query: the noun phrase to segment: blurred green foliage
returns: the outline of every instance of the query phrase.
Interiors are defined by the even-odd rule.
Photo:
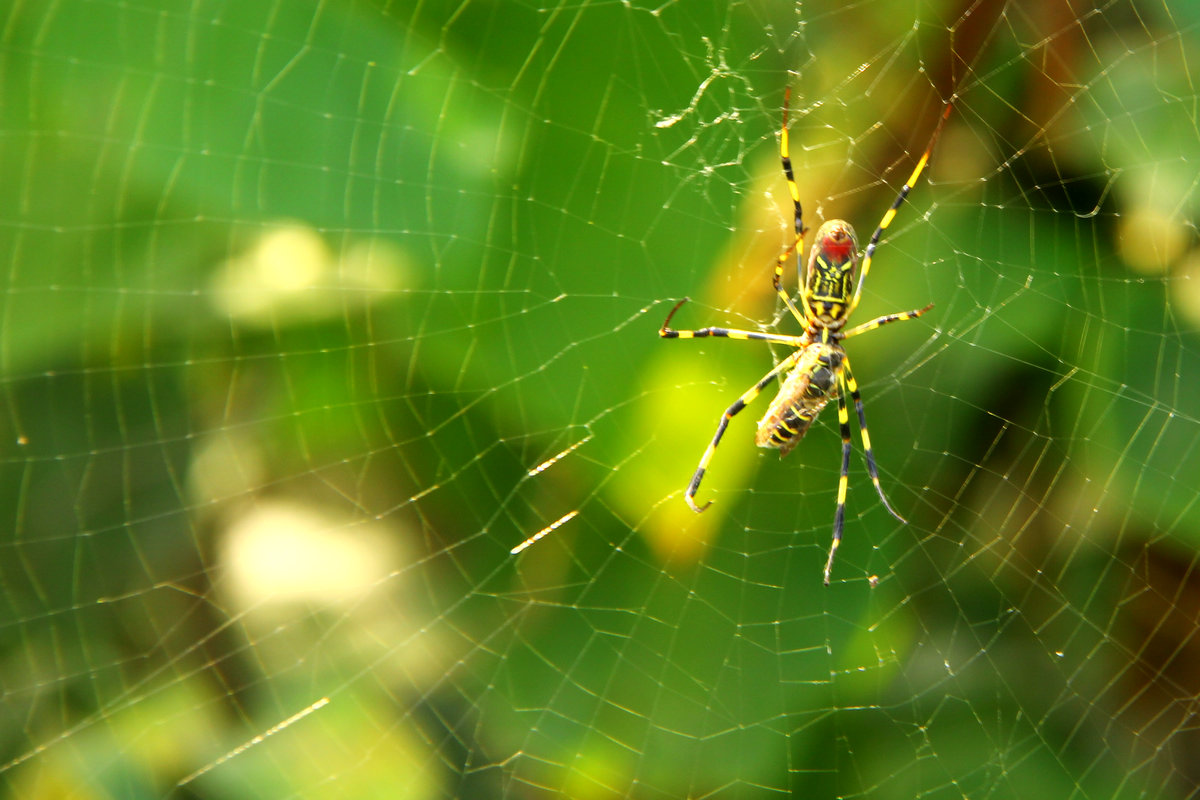
[[[1200,57],[1195,12],[1110,4],[1084,12],[1047,2],[1042,16],[941,3],[919,7],[723,4],[536,6],[517,3],[14,4],[0,32],[0,241],[7,264],[0,346],[4,399],[0,493],[9,523],[0,545],[0,785],[13,797],[737,797],[1188,796],[1200,748],[1178,705],[1199,692],[1196,647],[1200,366],[1192,283],[1200,145],[1190,68]],[[752,210],[766,193],[787,204],[775,140],[785,85],[793,87],[793,151],[808,221],[845,216],[866,240],[951,97],[957,109],[930,169],[883,242],[858,317],[936,304],[930,315],[850,342],[885,483],[909,526],[886,515],[854,457],[847,531],[832,588],[819,586],[840,465],[836,424],[827,418],[784,463],[751,447],[752,408],[734,422],[701,491],[718,502],[701,518],[686,509],[681,494],[723,408],[773,364],[771,350],[736,341],[662,342],[655,333],[675,299],[692,296],[679,325],[790,326],[768,283],[789,212]],[[508,549],[573,509],[580,514],[517,559]]]

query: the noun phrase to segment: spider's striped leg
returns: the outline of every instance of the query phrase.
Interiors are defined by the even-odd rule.
[[[789,310],[803,325],[808,311],[806,296],[801,292],[801,300],[805,307],[805,314],[801,314],[782,285],[782,278],[784,267],[792,253],[797,253],[797,260],[803,254],[805,229],[802,218],[802,209],[798,187],[795,179],[789,152],[789,142],[787,125],[788,119],[788,106],[790,95],[790,86],[785,92],[783,111],[783,119],[780,138],[780,153],[782,165],[794,206],[794,219],[795,241],[777,258],[773,276],[773,288],[783,301]]]
[[[795,180],[789,151],[788,124],[788,112],[790,97],[790,86],[785,90],[780,145],[780,152],[782,165],[793,201],[795,214],[794,219],[794,227],[798,241],[802,243],[805,230],[802,219],[802,208],[797,184]]]
[[[847,317],[854,311],[859,303],[862,290],[871,265],[873,256],[881,236],[893,220],[918,178],[929,162],[930,156],[942,129],[954,106],[947,105],[946,110],[932,136],[928,146],[916,165],[910,176],[889,208],[882,217],[881,221],[871,237],[865,250],[855,292],[846,312]]]
[[[838,416],[842,442],[842,456],[832,541],[827,561],[824,570],[824,584],[829,586],[832,567],[843,533],[851,447],[851,434],[848,409],[845,397],[845,380],[843,371],[838,371],[839,388],[838,395]],[[843,357],[843,367],[845,362]]]
[[[738,340],[754,340],[772,342],[784,344],[794,347],[801,347],[806,343],[802,337],[715,327],[709,327],[693,330],[677,330],[669,327],[669,323],[678,310],[689,298],[685,298],[675,305],[664,322],[659,332],[660,337],[684,339],[712,337],[727,338]]]
[[[840,338],[848,338],[872,330],[889,323],[917,318],[932,308],[935,304],[931,303],[924,308],[884,315],[857,326],[842,334]]]
[[[847,357],[844,356],[839,374],[838,412],[843,448],[833,535],[833,539],[824,574],[825,584],[829,584],[832,566],[843,532],[851,446],[851,435],[848,410],[845,394],[849,393],[854,402],[858,418],[869,475],[886,509],[900,522],[907,523],[890,505],[883,492],[876,467],[860,393]]]
[[[713,455],[724,434],[730,420],[739,413],[760,394],[765,387],[780,373],[790,369],[795,365],[804,351],[796,350],[777,365],[752,387],[741,395],[723,414],[712,440],[704,452],[685,494],[685,499],[689,507],[697,513],[704,511],[713,501],[709,501],[702,506],[697,506],[694,499],[696,493]]]
[[[784,265],[792,254],[797,251],[797,247],[803,248],[803,234],[777,258],[773,281],[773,287],[788,309],[801,324],[807,327],[806,318],[808,311],[807,297],[804,292],[799,293],[805,310],[803,313],[795,306],[788,293],[782,286],[781,281]]]
[[[890,514],[902,523],[908,522],[894,510],[884,494],[878,474],[872,449],[861,396],[848,359],[844,357],[842,364],[843,369],[841,374],[844,385],[848,389],[853,400],[858,418],[865,457],[869,475],[883,504]]]

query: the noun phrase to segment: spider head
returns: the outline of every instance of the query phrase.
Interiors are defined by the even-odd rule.
[[[859,259],[858,241],[852,226],[843,220],[830,220],[821,225],[816,233],[811,247],[803,290],[810,310],[822,324],[828,327],[839,327],[845,320],[846,310],[852,295]]]

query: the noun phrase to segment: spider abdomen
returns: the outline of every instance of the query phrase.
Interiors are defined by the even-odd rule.
[[[841,367],[844,353],[838,344],[817,342],[809,345],[797,364],[788,374],[764,416],[758,423],[756,443],[760,448],[779,448],[781,457],[785,456],[803,437],[813,421],[828,402],[837,396],[837,375]]]

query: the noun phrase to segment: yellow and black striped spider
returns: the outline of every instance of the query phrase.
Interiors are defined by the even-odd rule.
[[[843,220],[827,220],[817,231],[800,292],[802,314],[781,284],[784,267],[793,252],[802,257],[805,233],[800,198],[790,159],[788,141],[788,91],[785,95],[780,143],[781,162],[795,208],[795,240],[776,260],[772,287],[804,329],[802,334],[794,336],[711,327],[695,330],[676,330],[669,327],[672,318],[688,298],[676,303],[659,330],[660,337],[684,339],[710,337],[777,342],[795,349],[740,397],[722,415],[713,438],[703,454],[684,496],[693,511],[702,512],[711,502],[697,507],[694,496],[730,420],[752,402],[775,377],[785,375],[780,389],[757,426],[756,444],[760,447],[779,449],[782,458],[797,444],[824,406],[836,395],[842,444],[842,457],[832,542],[824,572],[824,584],[829,585],[832,566],[843,532],[851,447],[851,435],[846,393],[854,400],[868,473],[886,509],[900,522],[907,522],[888,503],[879,480],[859,389],[841,341],[893,322],[916,318],[932,308],[932,303],[924,308],[881,316],[843,332],[844,325],[857,306],[878,243],[928,162],[934,146],[952,106],[948,105],[923,155],[876,229],[862,255],[860,279],[854,286],[859,262],[858,240],[852,226]]]

